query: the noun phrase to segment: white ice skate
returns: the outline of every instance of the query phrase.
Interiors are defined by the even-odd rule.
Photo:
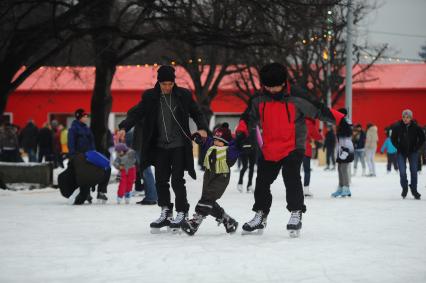
[[[257,211],[253,219],[243,225],[242,230],[242,235],[262,235],[267,223],[267,216],[262,212],[264,211]]]
[[[302,215],[302,211],[298,210],[296,211],[292,211],[291,214],[289,221],[287,225],[287,229],[291,238],[296,238],[300,236],[300,231],[302,227],[302,221],[301,223]]]
[[[171,209],[166,206],[162,208],[161,213],[159,218],[150,224],[151,230],[151,234],[158,234],[171,231],[170,227],[170,223],[173,219],[173,213]],[[168,228],[165,230],[161,230],[161,228],[165,228],[164,227]]]

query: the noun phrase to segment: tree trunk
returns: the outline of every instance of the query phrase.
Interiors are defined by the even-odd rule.
[[[113,37],[108,34],[95,35],[93,36],[93,45],[96,56],[95,62],[96,70],[95,83],[91,101],[91,128],[95,138],[95,145],[97,150],[109,156],[108,147],[108,120],[112,107],[112,101],[111,88],[112,82],[116,69],[116,63],[117,53],[113,46]],[[94,27],[109,24],[114,4],[114,0],[105,0],[106,3],[95,10],[92,19],[92,24]]]

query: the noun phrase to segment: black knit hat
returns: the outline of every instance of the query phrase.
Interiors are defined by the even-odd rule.
[[[230,128],[220,127],[216,129],[213,134],[213,138],[221,141],[225,143],[225,144],[229,144],[229,143],[232,139],[232,135],[230,130],[228,129]]]
[[[280,86],[284,84],[287,80],[287,71],[283,64],[277,63],[271,63],[262,67],[259,73],[260,73],[260,80],[262,84],[263,85],[269,87]]]
[[[158,73],[157,78],[158,82],[163,82],[167,81],[174,82],[175,80],[175,70],[172,66],[164,65],[160,67],[157,72]]]
[[[77,109],[75,112],[75,118],[78,120],[80,120],[83,116],[88,115],[90,114],[86,113],[84,109],[80,108],[81,109]]]

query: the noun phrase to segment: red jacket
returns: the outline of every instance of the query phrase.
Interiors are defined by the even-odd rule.
[[[312,157],[312,149],[311,140],[319,141],[323,139],[322,135],[319,132],[316,126],[315,120],[309,118],[305,118],[306,123],[307,127],[307,132],[306,145],[305,156],[310,157]]]
[[[321,103],[313,101],[307,97],[299,95],[292,91],[290,95],[286,93],[276,94],[271,94],[265,91],[260,95],[255,97],[251,100],[247,109],[243,114],[237,130],[248,135],[248,127],[253,130],[258,124],[261,129],[263,145],[261,149],[265,160],[272,161],[278,161],[288,156],[291,151],[298,150],[305,151],[307,128],[305,121],[305,117],[309,117],[315,119],[319,119],[323,121],[338,124],[344,115],[335,110],[328,108]]]

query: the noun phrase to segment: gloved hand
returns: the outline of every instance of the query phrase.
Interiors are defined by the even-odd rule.
[[[243,145],[243,141],[246,137],[244,133],[238,131],[237,133],[236,131],[235,144],[237,147],[237,148],[241,149]]]
[[[203,139],[201,135],[197,132],[193,134],[192,133],[191,139],[196,143],[200,145],[203,144]]]
[[[349,149],[345,147],[342,147],[341,150],[342,150],[339,156],[340,159],[342,160],[346,160],[349,155]]]

